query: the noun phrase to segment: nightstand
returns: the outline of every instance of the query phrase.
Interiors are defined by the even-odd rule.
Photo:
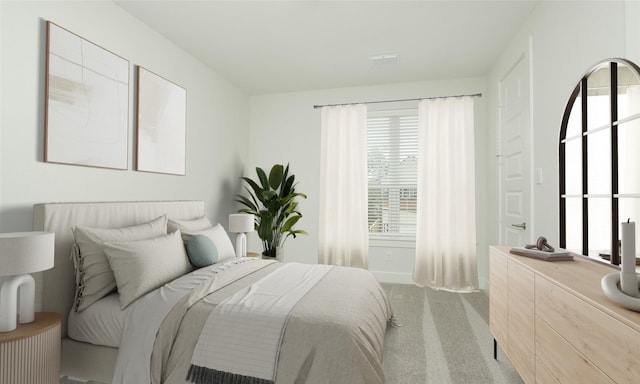
[[[253,257],[260,258],[261,254],[257,252],[247,252],[246,256],[249,257]]]
[[[60,380],[60,363],[61,319],[59,314],[50,312],[36,312],[34,322],[23,324],[19,324],[14,331],[0,333],[0,384],[57,384]]]

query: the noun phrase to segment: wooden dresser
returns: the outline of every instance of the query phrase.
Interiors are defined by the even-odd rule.
[[[490,247],[490,329],[496,340],[526,383],[640,383],[640,314],[626,309],[610,301],[601,290],[600,281],[602,277],[618,270],[605,265],[577,256],[571,261],[547,262],[510,254],[508,247]]]

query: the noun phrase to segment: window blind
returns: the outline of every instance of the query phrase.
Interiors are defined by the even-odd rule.
[[[416,109],[397,111],[369,111],[367,122],[368,148],[368,221],[370,237],[377,238],[401,239],[415,237],[416,229],[418,135],[418,115]]]

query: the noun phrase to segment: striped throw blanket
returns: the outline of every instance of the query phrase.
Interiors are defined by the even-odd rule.
[[[254,284],[238,292],[217,306],[208,317],[194,351],[187,379],[196,384],[226,382],[256,384],[274,383],[276,379],[276,370],[281,342],[289,315],[296,305],[326,274],[333,267],[326,265],[313,265],[294,263],[288,263]]]

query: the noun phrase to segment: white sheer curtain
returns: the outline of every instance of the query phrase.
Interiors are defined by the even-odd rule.
[[[417,285],[453,291],[464,292],[477,290],[478,284],[476,254],[475,175],[474,144],[474,102],[472,97],[421,100],[419,105],[418,183],[416,253],[413,278]]]
[[[319,263],[367,268],[368,249],[367,188],[367,132],[366,128],[367,110],[366,105],[356,105],[323,107],[321,111],[321,147],[319,213]]]

